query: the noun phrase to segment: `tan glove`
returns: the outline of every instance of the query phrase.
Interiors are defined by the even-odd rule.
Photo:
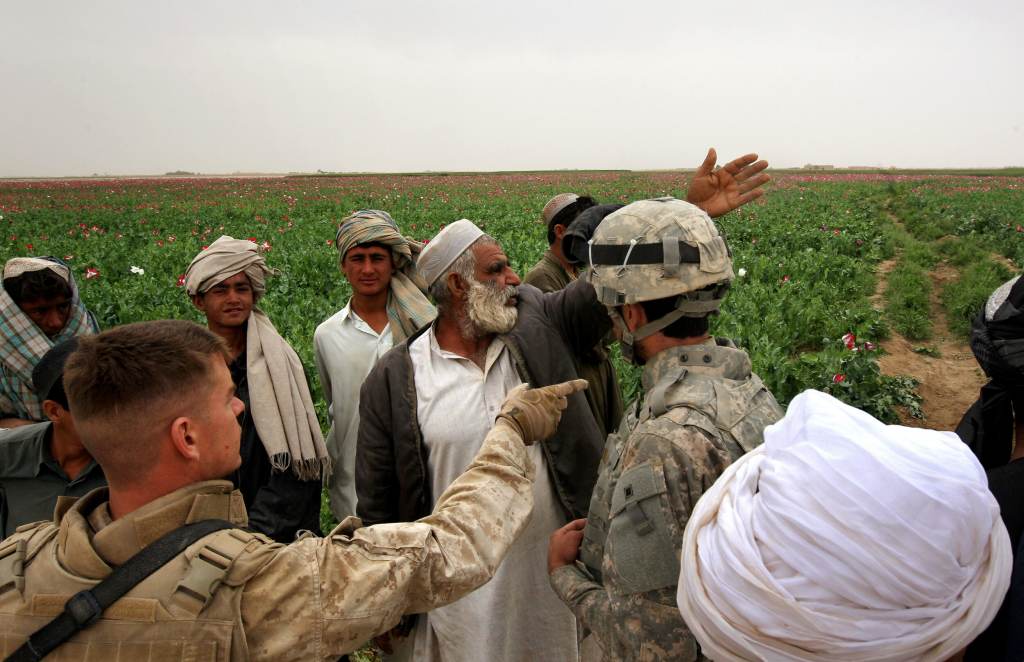
[[[561,413],[567,406],[567,396],[587,388],[587,380],[578,379],[530,390],[524,383],[508,393],[497,418],[510,424],[519,434],[525,444],[530,445],[535,442],[549,437],[554,434],[561,417]]]

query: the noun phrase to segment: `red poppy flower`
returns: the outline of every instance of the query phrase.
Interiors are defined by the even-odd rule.
[[[186,278],[186,274],[183,273],[178,276],[177,281],[177,287],[183,287],[185,284]]]
[[[852,350],[855,348],[856,336],[852,332],[848,332],[842,336],[842,340],[847,348],[848,349]]]
[[[845,381],[846,377],[843,373],[838,373],[833,376],[832,381],[837,384],[842,382]]]
[[[85,271],[85,278],[87,280],[96,278],[100,276],[100,271],[96,268],[92,267],[88,267]]]

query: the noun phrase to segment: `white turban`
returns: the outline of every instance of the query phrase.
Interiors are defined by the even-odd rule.
[[[460,255],[485,233],[468,219],[461,219],[448,225],[431,240],[424,248],[420,254],[417,264],[417,268],[429,287],[442,275],[446,272]]]
[[[867,414],[818,391],[807,391],[794,398],[784,419],[765,429],[765,444],[732,464],[697,503],[684,532],[678,606],[706,655],[713,660],[797,660],[864,661],[948,660],[984,630],[994,617],[1009,586],[1012,558],[1009,538],[981,464],[953,433],[884,425]]]

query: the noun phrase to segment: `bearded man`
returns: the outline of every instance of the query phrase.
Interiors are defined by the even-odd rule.
[[[321,477],[330,464],[300,359],[256,304],[266,290],[265,277],[276,272],[268,267],[254,242],[222,236],[193,259],[185,274],[185,288],[194,305],[205,315],[209,329],[226,341],[231,356],[230,371],[237,389],[236,396],[246,405],[238,420],[242,427],[241,466],[229,477],[243,495],[251,528],[280,542],[290,543],[301,529],[319,533]]]
[[[47,394],[37,392],[33,387],[32,370],[52,347],[75,336],[95,333],[99,329],[95,319],[80,300],[77,287],[70,269],[64,262],[52,257],[20,257],[7,260],[3,272],[3,286],[0,290],[0,332],[3,336],[0,342],[0,428],[10,428],[48,420],[43,409],[43,401]]]
[[[466,219],[447,226],[422,252],[417,265],[438,308],[437,320],[383,356],[365,380],[360,395],[360,423],[356,465],[357,511],[367,524],[413,520],[431,511],[434,501],[455,478],[479,448],[506,394],[520,384],[546,385],[577,378],[573,355],[591,348],[611,327],[592,287],[582,281],[549,295],[529,286],[522,286],[500,244]],[[574,393],[554,435],[533,447],[530,455],[537,468],[533,516],[492,581],[475,593],[418,621],[414,659],[476,660],[576,659],[576,634],[573,616],[550,589],[545,572],[547,532],[586,511],[604,439],[582,393]]]

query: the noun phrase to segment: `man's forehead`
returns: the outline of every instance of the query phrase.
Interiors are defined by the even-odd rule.
[[[40,309],[68,305],[71,301],[71,296],[62,295],[57,297],[47,298],[41,298],[22,301],[20,305],[21,309]]]
[[[354,255],[377,254],[390,255],[391,251],[388,249],[382,246],[374,244],[369,244],[365,245],[356,245],[349,249],[346,254],[346,258]]]
[[[472,248],[475,258],[478,264],[486,262],[493,262],[499,260],[509,261],[500,244],[495,243],[475,244]]]
[[[214,287],[221,286],[228,286],[243,283],[248,285],[250,282],[249,277],[243,271],[221,281],[214,285]]]

